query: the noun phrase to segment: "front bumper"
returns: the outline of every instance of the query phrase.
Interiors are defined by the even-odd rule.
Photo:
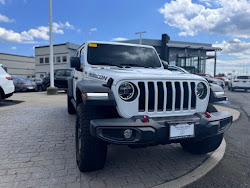
[[[197,113],[193,115],[187,116],[169,117],[151,118],[147,117],[147,122],[143,124],[142,116],[138,116],[130,118],[104,119],[98,119],[90,121],[90,129],[91,135],[97,138],[107,142],[115,144],[136,145],[152,145],[173,143],[177,143],[182,142],[186,140],[191,141],[198,141],[208,137],[214,136],[225,132],[229,128],[232,123],[232,115],[228,112],[217,112],[211,113],[211,117],[207,118],[205,113]],[[188,123],[194,123],[194,136],[190,137],[173,139],[170,138],[170,125],[178,123]],[[132,136],[128,139],[124,138],[124,134],[123,134],[126,129],[132,130]]]

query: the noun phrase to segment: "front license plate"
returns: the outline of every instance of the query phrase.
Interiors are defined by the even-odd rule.
[[[28,89],[33,89],[33,87],[28,87]]]
[[[177,123],[175,124],[170,124],[170,139],[176,139],[183,138],[194,137],[194,123]]]

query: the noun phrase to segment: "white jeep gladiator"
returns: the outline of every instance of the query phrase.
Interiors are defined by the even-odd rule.
[[[127,145],[134,148],[150,146],[162,144],[180,143],[183,148],[192,153],[201,154],[211,152],[218,148],[222,141],[224,132],[229,128],[232,122],[232,115],[228,112],[218,112],[212,105],[208,103],[210,92],[209,83],[203,78],[196,75],[185,73],[182,74],[169,71],[168,66],[161,61],[155,49],[151,46],[121,43],[88,41],[81,45],[77,51],[76,56],[71,58],[71,67],[75,69],[74,74],[68,81],[68,112],[71,114],[77,113],[75,137],[76,137],[76,158],[79,169],[84,172],[91,171],[103,168],[105,164],[107,156],[107,148],[108,144],[120,144]]]

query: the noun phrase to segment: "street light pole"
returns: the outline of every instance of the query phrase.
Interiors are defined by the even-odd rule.
[[[53,27],[52,24],[52,0],[49,0],[49,23],[50,27],[49,25],[50,37],[50,87],[54,87],[54,74],[51,74],[54,72],[53,59],[53,49],[52,28]]]
[[[142,44],[142,33],[146,33],[146,31],[141,31],[143,32],[137,32],[134,34],[140,34],[140,44]]]
[[[54,95],[58,93],[58,89],[54,86],[54,73],[53,56],[53,47],[52,34],[53,30],[52,15],[52,0],[49,0],[49,23],[50,39],[50,59],[49,57],[50,61],[50,86],[51,87],[47,88],[47,94],[50,95]]]

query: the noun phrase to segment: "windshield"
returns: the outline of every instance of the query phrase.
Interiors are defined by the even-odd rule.
[[[250,76],[238,76],[237,79],[250,79]]]
[[[128,66],[149,67],[161,67],[161,64],[159,59],[154,49],[145,47],[131,46],[120,45],[100,44],[90,45],[90,43],[88,49],[88,53],[87,60],[88,58],[88,63],[92,65],[105,65],[124,66]]]

